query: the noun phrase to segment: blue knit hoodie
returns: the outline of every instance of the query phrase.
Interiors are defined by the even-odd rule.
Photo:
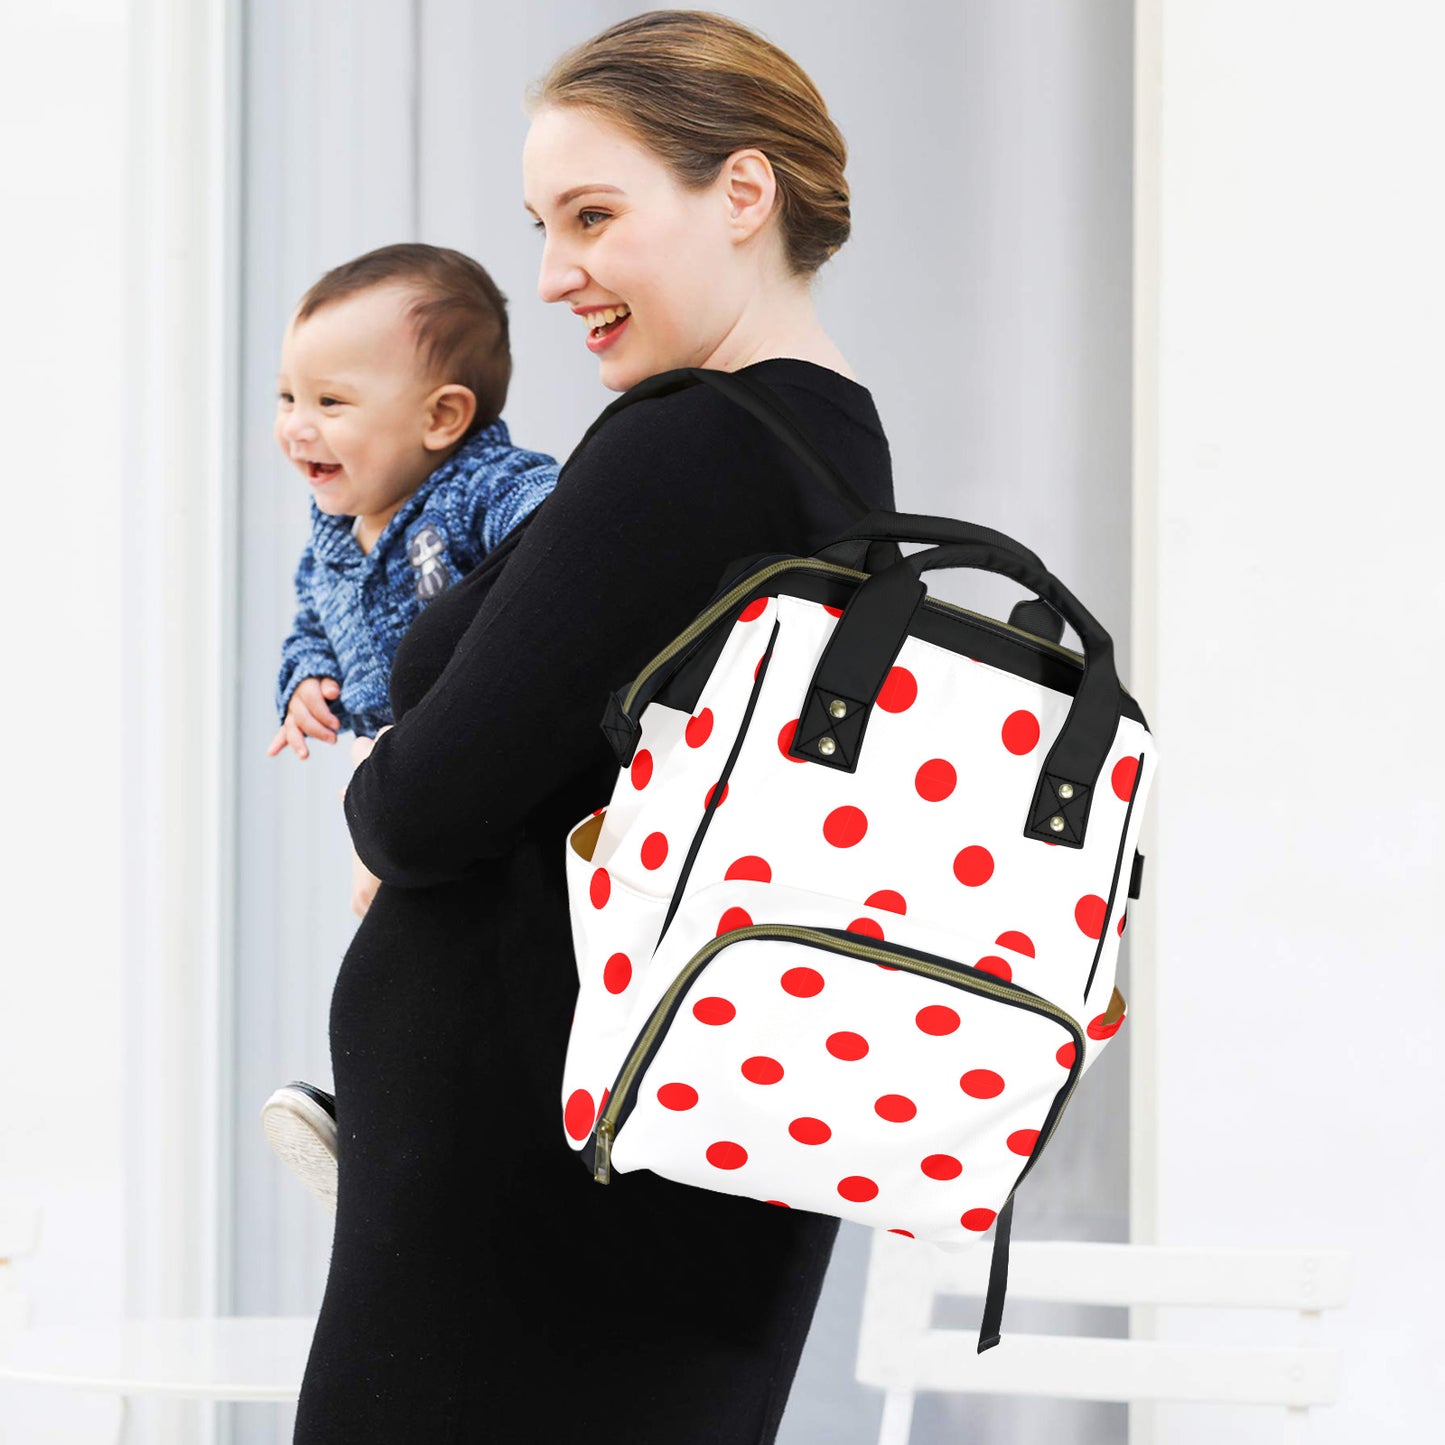
[[[344,730],[370,736],[392,720],[388,691],[391,664],[402,635],[427,601],[471,569],[544,500],[554,487],[560,466],[553,457],[513,446],[505,422],[501,418],[476,433],[422,482],[391,518],[368,553],[354,537],[354,518],[325,514],[311,498],[311,533],[293,580],[300,609],[283,647],[275,702],[282,722],[296,684],[311,676],[332,676],[342,684],[340,699],[329,704]]]

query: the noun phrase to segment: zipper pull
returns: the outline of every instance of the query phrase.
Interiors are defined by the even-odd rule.
[[[604,1120],[598,1123],[595,1151],[594,1180],[605,1185],[610,1181],[611,1124]]]

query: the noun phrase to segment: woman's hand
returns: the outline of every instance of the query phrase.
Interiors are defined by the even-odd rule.
[[[382,881],[368,870],[353,847],[352,852],[352,911],[359,918],[364,917]],[[371,753],[376,741],[391,725],[387,725],[378,731],[376,737],[354,736],[351,751],[353,769]],[[339,794],[344,803],[346,789],[344,785]]]
[[[363,918],[374,898],[381,881],[367,869],[353,847],[352,852],[352,888],[351,905],[353,913],[359,918]]]

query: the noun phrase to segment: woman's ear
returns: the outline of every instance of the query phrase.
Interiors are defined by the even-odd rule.
[[[723,164],[722,172],[723,196],[729,208],[735,234],[741,239],[746,239],[764,226],[772,214],[776,192],[776,182],[771,163],[761,150],[753,148],[734,152]]]

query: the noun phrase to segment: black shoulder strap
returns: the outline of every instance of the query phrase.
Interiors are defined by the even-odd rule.
[[[707,384],[756,417],[804,463],[808,471],[861,517],[874,510],[860,497],[829,459],[813,444],[789,408],[766,387],[738,374],[709,368],[685,367],[658,373],[643,379],[610,403],[591,424],[562,466],[564,472],[594,434],[617,412],[636,402],[667,394],[697,384]]]
[[[981,1354],[999,1343],[1001,1336],[1001,1321],[1007,1283],[1010,1238],[1014,1198],[1012,1193],[995,1221],[995,1236],[990,1271],[977,1351]]]

